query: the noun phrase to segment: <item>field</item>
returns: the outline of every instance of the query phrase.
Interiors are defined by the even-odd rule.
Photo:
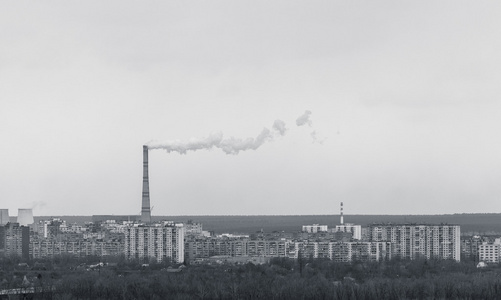
[[[339,224],[339,215],[279,215],[275,216],[271,215],[250,215],[248,216],[154,216],[152,220],[171,220],[177,222],[185,222],[189,220],[203,224],[203,229],[220,233],[253,233],[262,230],[266,232],[278,231],[293,232],[300,231],[302,225],[315,224],[327,225],[331,227]],[[490,214],[458,214],[436,215],[345,215],[344,219],[346,223],[350,223],[359,224],[363,226],[375,223],[413,223],[436,224],[451,224],[460,225],[463,234],[494,234],[501,233],[501,214],[494,213]],[[92,216],[58,216],[70,223],[76,222],[81,224],[92,221]],[[35,217],[35,220],[50,218],[48,217]]]

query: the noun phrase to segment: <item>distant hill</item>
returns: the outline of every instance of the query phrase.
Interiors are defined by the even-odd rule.
[[[327,225],[333,227],[339,224],[339,215],[279,215],[275,216],[267,215],[256,215],[242,216],[153,216],[153,221],[166,220],[171,220],[177,222],[184,222],[192,220],[203,224],[204,230],[209,230],[218,233],[251,233],[262,230],[266,232],[279,231],[293,232],[300,231],[302,225],[315,224]],[[436,215],[344,215],[345,223],[351,223],[365,225],[376,223],[413,223],[436,224],[456,224],[461,226],[462,233],[501,234],[501,214],[458,214]],[[35,217],[35,221],[56,217],[62,218],[68,222],[81,224],[92,221],[92,216],[45,216],[43,217]]]

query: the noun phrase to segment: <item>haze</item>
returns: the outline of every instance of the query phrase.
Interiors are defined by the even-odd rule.
[[[344,201],[346,214],[432,214],[464,212],[501,212],[501,145],[500,141],[501,39],[500,2],[492,1],[146,1],[3,1],[0,8],[0,205],[16,216],[18,208],[34,208],[34,215],[140,214],[142,178],[142,145],[150,142],[207,138],[214,132],[241,139],[256,138],[265,127],[271,129],[275,120],[283,120],[288,131],[257,148],[230,155],[216,149],[182,153],[150,150],[150,189],[154,215],[337,214],[339,202]],[[309,110],[311,125],[296,126],[296,119]]]

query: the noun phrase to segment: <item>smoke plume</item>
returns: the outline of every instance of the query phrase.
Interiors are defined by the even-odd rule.
[[[185,154],[189,151],[193,151],[205,149],[219,148],[220,149],[227,154],[231,154],[235,155],[242,151],[251,150],[255,150],[268,141],[273,141],[276,136],[284,136],[286,131],[285,122],[277,119],[273,124],[271,132],[268,128],[264,128],[258,136],[254,138],[251,137],[244,139],[232,137],[223,139],[223,134],[220,132],[214,133],[205,138],[193,138],[186,141],[177,140],[162,142],[164,143],[153,142],[147,143],[148,149],[162,149],[168,152],[177,152],[181,154]]]
[[[220,145],[223,136],[221,132],[212,133],[209,137],[201,139],[192,138],[187,141],[176,140],[168,141],[161,143],[151,142],[147,144],[148,149],[162,149],[167,151],[168,153],[173,152],[177,152],[181,154],[185,154],[189,151],[194,151],[204,149],[210,149],[214,147],[218,147]]]

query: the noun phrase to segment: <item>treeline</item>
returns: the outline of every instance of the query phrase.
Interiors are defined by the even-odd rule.
[[[338,225],[339,215],[279,215],[275,216],[267,215],[251,215],[251,216],[239,215],[235,216],[153,216],[153,221],[169,220],[177,222],[185,222],[190,219],[203,224],[204,230],[213,231],[217,233],[223,233],[228,231],[244,233],[253,233],[262,229],[266,232],[278,231],[293,232],[301,231],[301,226],[307,224],[321,224],[328,225],[330,228]],[[345,221],[363,226],[374,223],[405,223],[438,224],[443,223],[460,225],[463,233],[491,234],[495,232],[501,232],[501,223],[499,223],[500,214],[496,213],[486,214],[480,214],[457,214],[435,215],[345,215]],[[83,224],[92,221],[92,216],[58,216],[70,223],[74,223]],[[50,217],[35,217],[36,222]]]
[[[334,227],[339,224],[339,215],[297,215],[293,216],[289,215],[281,216],[258,216],[166,216],[164,217],[156,216],[155,220],[167,219],[177,222],[185,222],[189,219],[202,223],[204,230],[214,231],[218,233],[228,232],[231,227],[231,232],[252,233],[263,230],[267,232],[277,231],[294,232],[300,231],[302,225],[309,224],[321,224],[326,225],[330,228]],[[501,214],[457,214],[435,215],[345,215],[344,220],[348,222],[365,226],[374,223],[385,223],[404,224],[408,223],[427,224],[439,224],[443,223],[461,225],[461,233],[491,234],[501,232],[501,224],[499,221]]]
[[[35,295],[35,299],[39,298],[66,299],[499,299],[501,292],[501,268],[495,267],[484,269],[477,269],[474,263],[434,260],[394,261],[374,263],[355,262],[350,264],[336,263],[326,260],[307,259],[299,260],[277,258],[264,265],[254,265],[250,263],[236,266],[228,265],[190,265],[178,272],[168,272],[165,264],[142,268],[138,262],[123,263],[93,271],[72,271],[59,265],[53,270],[48,270],[42,278],[35,282],[38,286],[55,287],[54,292]],[[3,271],[0,275],[0,283],[14,273],[18,280],[25,275],[30,278],[36,277],[37,271]]]

